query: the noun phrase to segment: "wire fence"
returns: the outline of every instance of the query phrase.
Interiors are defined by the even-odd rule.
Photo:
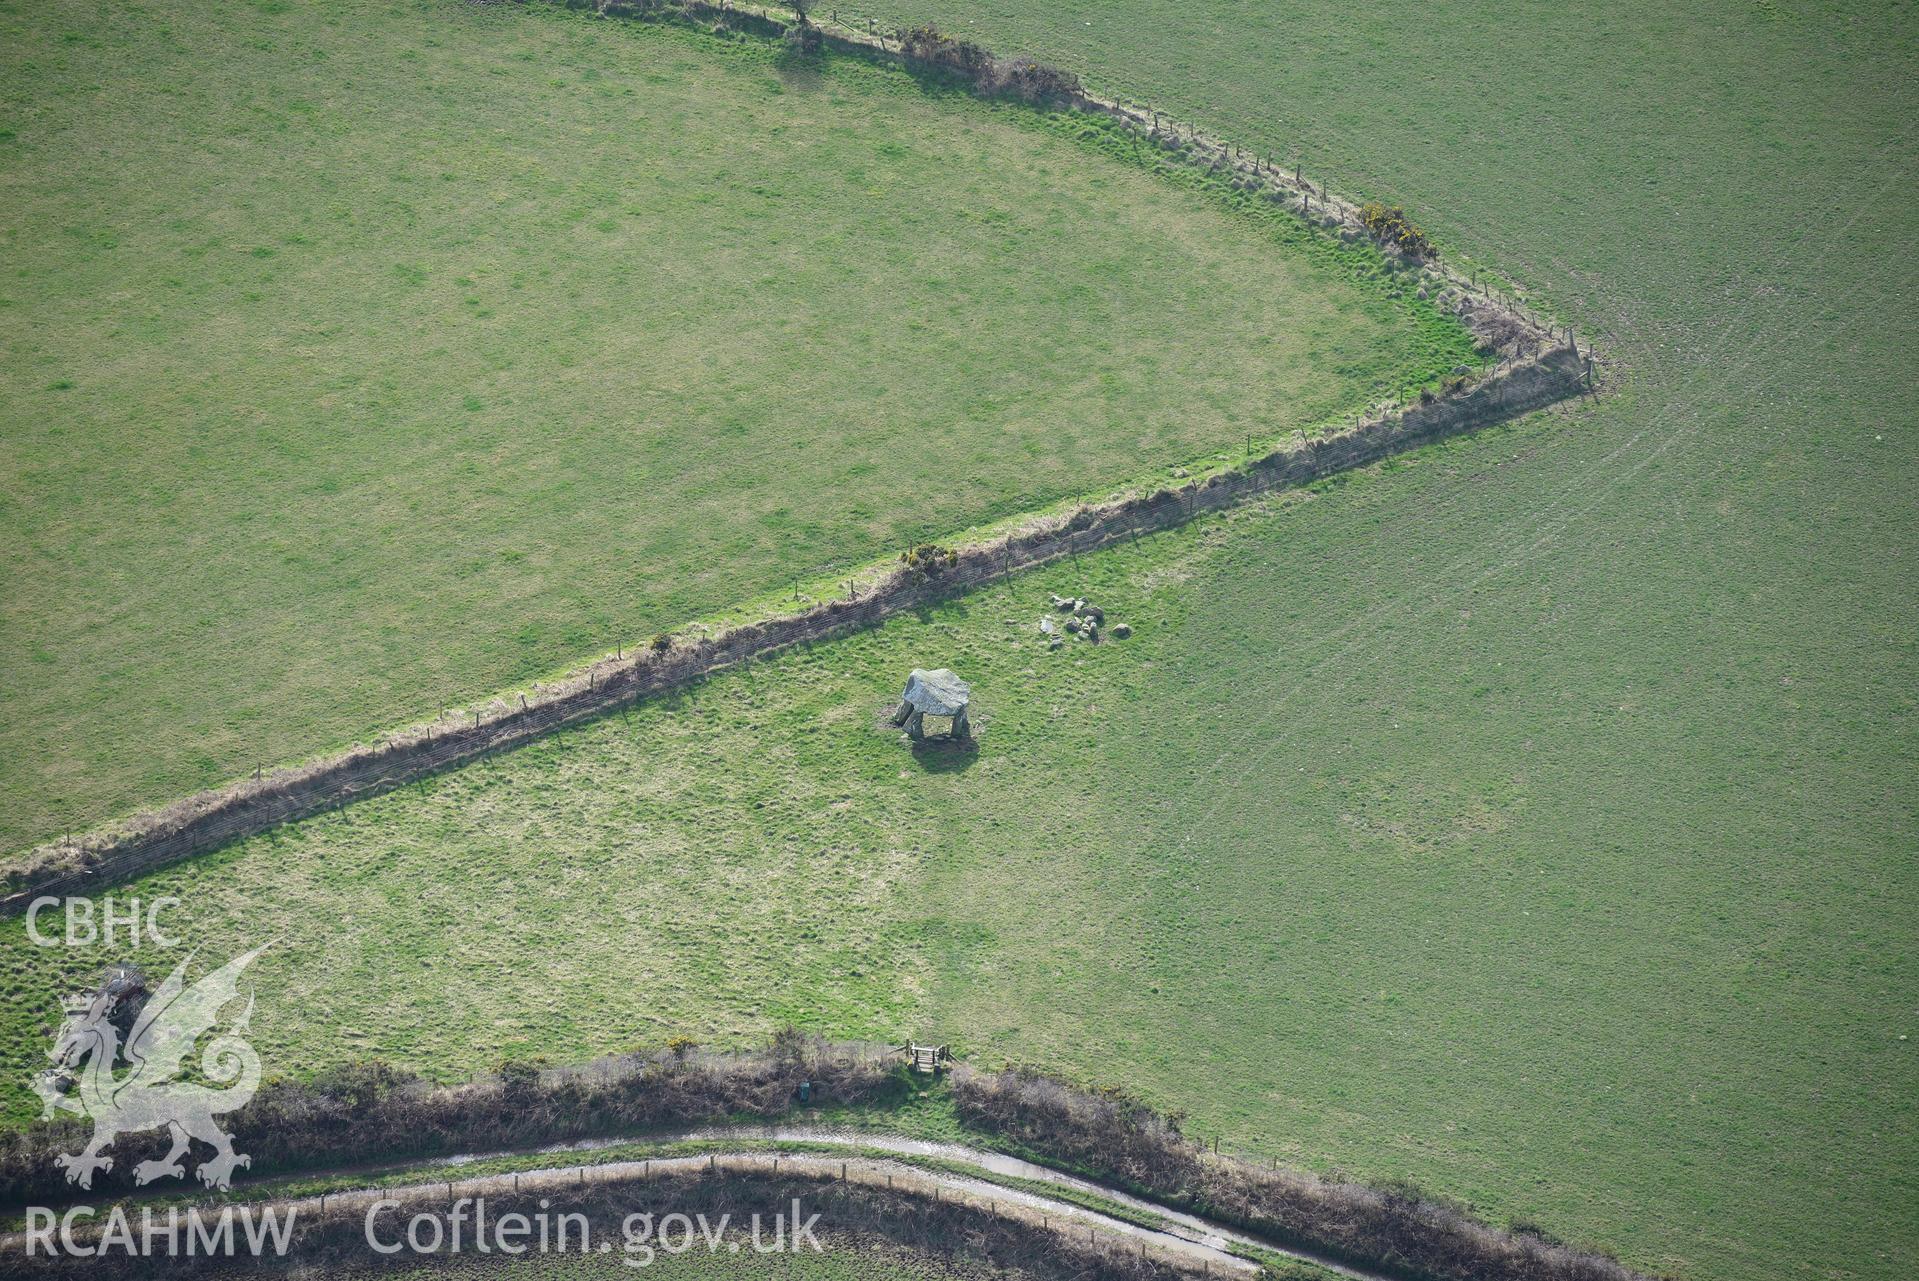
[[[1101,111],[1151,138],[1172,140],[1210,160],[1213,169],[1226,164],[1300,200],[1302,213],[1311,216],[1316,200],[1321,210],[1346,223],[1357,222],[1364,201],[1344,196],[1307,173],[1302,149],[1296,146],[1279,151],[1251,147],[1218,135],[1162,106],[1115,91],[1083,90],[1080,104]],[[905,60],[906,28],[848,5],[809,8],[809,21],[820,30],[856,47]],[[1457,275],[1458,283],[1510,310],[1552,337],[1560,325],[1532,312],[1518,283],[1483,266]],[[745,14],[785,25],[796,21],[792,11],[781,6],[688,0],[686,10],[714,15]],[[1567,326],[1565,340],[1571,344],[1575,337]]]
[[[35,899],[103,881],[113,882],[287,821],[311,818],[668,689],[779,648],[878,620],[924,599],[926,592],[886,561],[822,565],[794,577],[793,601],[804,609],[716,632],[703,623],[681,629],[700,634],[652,644],[630,656],[622,642],[608,658],[550,685],[453,714],[311,765],[256,771],[250,780],[195,796],[127,827],[38,849],[29,887],[0,898],[0,915],[19,913]],[[1397,431],[1381,442],[1368,436],[1392,416],[1376,416],[1319,438],[1263,442],[1248,434],[1241,470],[1190,477],[1185,468],[1211,469],[1189,454],[1161,471],[1184,482],[1156,490],[1143,524],[1138,507],[1110,500],[1089,509],[1076,494],[1071,515],[970,548],[961,569],[932,585],[940,592],[966,587],[1054,557],[1092,549],[1109,539],[1171,524],[1276,484],[1302,483],[1405,447],[1420,432]],[[1592,353],[1581,353],[1573,333],[1531,315],[1516,298],[1493,290],[1490,275],[1477,270],[1451,279],[1494,311],[1477,319],[1502,352],[1490,374],[1462,397],[1441,398],[1438,407],[1467,404],[1442,430],[1442,435],[1538,406],[1592,384]],[[1304,176],[1296,161],[1290,174],[1274,159],[1216,139],[1142,101],[1087,99],[1150,137],[1165,137],[1280,191],[1292,189],[1306,213],[1314,196],[1350,214],[1353,207]],[[836,6],[814,17],[863,49],[897,53],[901,32],[868,15]],[[692,0],[684,8],[716,15],[751,13],[792,20],[772,9]],[[1555,366],[1544,383],[1518,387],[1521,370],[1541,370],[1562,339],[1572,367]],[[922,544],[940,536],[929,525],[916,539]],[[808,594],[830,581],[831,596]],[[1436,407],[1419,405],[1404,412],[1425,414]]]
[[[1294,487],[1578,394],[1582,370],[1577,352],[1563,349],[1513,364],[1461,394],[1374,418],[1327,437],[1290,442],[1243,466],[1084,507],[985,543],[957,548],[951,566],[929,575],[899,565],[869,568],[880,577],[849,575],[847,595],[715,634],[670,639],[630,655],[623,650],[550,687],[457,713],[305,767],[256,772],[254,778],[188,799],[119,831],[47,848],[27,887],[0,899],[0,916],[21,913],[35,900],[91,884],[121,882],[138,873],[295,819],[317,819],[353,803],[659,693],[686,687],[716,671],[804,642],[819,640],[1046,562],[1168,527],[1280,488]]]

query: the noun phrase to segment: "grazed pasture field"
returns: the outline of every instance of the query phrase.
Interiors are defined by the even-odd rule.
[[[0,14],[0,545],[7,585],[0,607],[8,714],[0,727],[0,850],[9,850],[490,694],[827,569],[885,556],[893,547],[1285,431],[1420,383],[1468,356],[1461,330],[1270,210],[1263,216],[1130,163],[1073,123],[921,89],[906,75],[843,60],[818,68],[781,61],[773,46],[562,12],[431,0],[297,4],[9,3]]]
[[[1278,627],[1269,658],[1300,670],[1274,732],[1287,745],[1326,744],[1367,707],[1443,696],[1437,658],[1474,633],[1472,679],[1531,681],[1542,717],[1576,705],[1616,707],[1616,718],[1560,745],[1561,805],[1593,809],[1586,834],[1550,823],[1511,835],[1511,870],[1583,856],[1591,865],[1560,889],[1579,904],[1584,877],[1631,876],[1611,855],[1627,839],[1653,842],[1702,878],[1659,909],[1670,932],[1726,933],[1712,967],[1754,975],[1753,996],[1731,1007],[1699,1006],[1697,1035],[1740,1039],[1696,1097],[1738,1088],[1785,1110],[1892,1072],[1907,1100],[1919,1093],[1913,851],[1919,848],[1919,735],[1914,724],[1919,629],[1919,433],[1909,317],[1919,299],[1912,186],[1919,166],[1919,31],[1913,5],[1784,0],[1401,6],[1223,0],[871,0],[882,21],[935,21],[996,48],[1026,51],[1331,178],[1337,187],[1407,204],[1449,249],[1511,273],[1619,361],[1622,392],[1571,432],[1501,462],[1500,477],[1537,502],[1529,511],[1479,503],[1480,485],[1410,490],[1317,572],[1324,592],[1373,602],[1355,632]],[[1787,1177],[1752,1145],[1772,1128],[1760,1109],[1740,1142],[1688,1091],[1684,1105],[1581,1138],[1599,1150],[1641,1146],[1646,1165],[1614,1169],[1580,1154],[1543,1179],[1589,1223],[1644,1224],[1644,1259],[1700,1276],[1919,1276],[1919,1144],[1910,1107],[1861,1107],[1844,1127],[1802,1134]],[[1336,1072],[1304,1096],[1351,1117],[1320,1155],[1488,1196],[1500,1176],[1408,1150],[1423,1129],[1380,1126],[1370,1093]],[[1770,1042],[1847,952],[1856,957],[1862,1018],[1853,1036],[1805,1043],[1819,1076],[1791,1083],[1774,1076]],[[1581,942],[1630,971],[1645,939],[1626,939],[1602,898],[1578,914]],[[1457,788],[1448,759],[1386,753],[1419,796]],[[1544,741],[1515,717],[1504,722],[1515,767]],[[1510,956],[1474,958],[1468,971],[1521,981]],[[1457,549],[1441,567],[1405,553],[1415,537]],[[1576,1131],[1578,1110],[1544,1109],[1534,1127]],[[1819,885],[1824,908],[1775,883],[1783,875]],[[1872,1046],[1879,1070],[1836,1059]],[[1835,910],[1855,898],[1906,912]],[[1618,1094],[1646,1062],[1597,1087]],[[1741,902],[1773,895],[1740,926]],[[1666,1000],[1695,1001],[1690,984],[1675,983]],[[1592,1054],[1621,1052],[1594,1034]],[[1241,787],[1271,785],[1256,768]]]
[[[1689,1276],[1747,1276],[1837,1260],[1859,1275],[1895,1276],[1914,1116],[1910,1063],[1896,1037],[1915,966],[1897,945],[1916,904],[1886,829],[1861,822],[1883,787],[1839,761],[1802,767],[1828,804],[1808,811],[1793,787],[1757,784],[1765,753],[1847,734],[1856,760],[1893,757],[1900,714],[1868,706],[1883,673],[1831,669],[1832,639],[1815,619],[1693,721],[1676,721],[1691,630],[1663,623],[1669,670],[1650,684],[1617,664],[1632,623],[1609,621],[1604,594],[1560,591],[1504,616],[1486,611],[1489,590],[1419,593],[1420,608],[1446,619],[1444,645],[1400,644],[1390,608],[1396,593],[1442,579],[1461,553],[1431,529],[1460,500],[1502,526],[1538,510],[1522,461],[1586,430],[1604,406],[1438,449],[1383,474],[1043,571],[874,631],[725,676],[687,694],[148,877],[128,892],[186,897],[177,929],[211,957],[267,937],[282,940],[260,964],[254,1042],[277,1071],[377,1055],[452,1077],[511,1058],[580,1059],[689,1032],[705,1041],[755,1038],[786,1019],[850,1036],[949,1035],[978,1060],[1027,1059],[1140,1090],[1236,1148],[1418,1181]],[[950,662],[974,680],[984,729],[978,756],[915,755],[875,724],[910,666]],[[6,1082],[25,1080],[58,992],[87,978],[95,950],[32,948],[14,921],[0,935]],[[1035,626],[1047,591],[1084,591],[1140,630],[1130,639],[1048,653]],[[1352,539],[1392,538],[1401,555],[1362,584],[1331,569]],[[1677,561],[1648,608],[1661,616],[1701,588]],[[1572,688],[1557,663],[1516,661],[1521,637],[1590,673]],[[1363,639],[1374,657],[1349,669],[1336,661]]]
[[[1014,1057],[1141,1089],[1233,1147],[1417,1182],[1687,1278],[1908,1277],[1919,1271],[1915,964],[1914,443],[1915,399],[1899,320],[1913,300],[1911,9],[1611,5],[1406,12],[1149,0],[1126,11],[1069,0],[1015,6],[953,0],[992,44],[1050,54],[1258,144],[1306,140],[1308,162],[1357,191],[1405,199],[1449,245],[1521,275],[1620,362],[1607,400],[1448,447],[1302,502],[1083,559],[474,768],[150,878],[138,892],[192,891],[191,935],[209,949],[283,935],[261,975],[260,1045],[289,1071],[374,1052],[449,1073],[510,1054],[581,1057],[676,1030],[744,1038],[787,1016],[845,1034],[950,1033],[979,1058]],[[909,666],[950,662],[976,681],[986,730],[977,760],[915,759],[870,724]],[[30,1067],[42,1015],[88,959],[29,947],[5,926],[8,1081]],[[1045,590],[1085,590],[1142,630],[1132,641],[1046,656],[1030,629]]]

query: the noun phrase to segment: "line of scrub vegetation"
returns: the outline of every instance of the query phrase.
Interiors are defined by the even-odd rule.
[[[889,1114],[923,1097],[920,1084],[900,1055],[872,1045],[834,1043],[788,1028],[763,1050],[716,1054],[683,1042],[568,1069],[518,1061],[468,1083],[440,1086],[379,1062],[350,1065],[306,1080],[276,1079],[227,1120],[236,1146],[253,1157],[242,1182],[294,1174],[482,1152],[513,1152],[591,1139],[795,1117],[821,1108],[884,1129]],[[1457,1206],[1403,1184],[1370,1186],[1217,1155],[1181,1132],[1179,1118],[1161,1115],[1120,1089],[1089,1092],[1027,1068],[978,1074],[962,1066],[948,1080],[961,1136],[1265,1238],[1409,1281],[1630,1281],[1637,1275],[1610,1258],[1571,1248],[1534,1230],[1500,1232]],[[87,1126],[64,1118],[0,1136],[0,1205],[58,1204],[72,1196],[52,1157],[85,1141]],[[132,1193],[137,1162],[164,1155],[163,1134],[123,1135],[91,1196]]]
[[[1171,527],[1281,489],[1315,482],[1429,443],[1542,408],[1580,392],[1581,363],[1571,347],[1535,352],[1493,375],[1312,440],[1288,441],[1266,454],[1148,491],[1132,490],[1046,518],[1029,518],[995,539],[949,547],[920,545],[846,583],[846,595],[718,633],[663,634],[635,654],[618,653],[545,687],[536,701],[520,694],[517,706],[496,698],[489,706],[384,737],[380,743],[192,796],[120,827],[41,847],[0,874],[0,914],[20,913],[38,899],[98,882],[117,883],[141,871],[219,847],[235,839],[345,805],[679,686],[737,663],[860,627],[1046,561],[1091,551],[1122,538]]]
[[[588,1256],[580,1242],[609,1242],[612,1262],[624,1275],[672,1258],[654,1236],[636,1248],[627,1234],[636,1215],[662,1225],[673,1215],[717,1225],[711,1246],[687,1236],[679,1260],[700,1263],[756,1257],[744,1227],[756,1214],[764,1225],[777,1222],[797,1204],[818,1217],[811,1238],[824,1249],[857,1259],[902,1249],[940,1269],[950,1265],[963,1276],[975,1269],[1016,1280],[1071,1277],[1083,1281],[1151,1281],[1204,1275],[1199,1267],[1181,1267],[1114,1235],[1077,1234],[975,1197],[928,1197],[916,1187],[891,1187],[801,1173],[725,1167],[653,1173],[648,1178],[589,1183],[568,1190],[563,1204],[536,1188],[489,1191],[485,1210],[495,1228],[511,1215],[531,1224],[552,1223],[557,1248],[513,1263],[548,1266]],[[193,1276],[339,1276],[370,1267],[367,1209],[344,1199],[334,1207],[304,1210],[285,1228],[285,1250],[228,1272],[202,1258],[104,1250],[91,1257],[60,1256],[34,1262],[32,1275],[103,1281]],[[773,1276],[790,1277],[813,1256],[809,1242],[781,1257]],[[395,1213],[432,1211],[435,1202],[401,1199]],[[434,1259],[432,1265],[476,1267],[472,1254]],[[98,1246],[103,1229],[75,1234],[83,1248]],[[1288,1268],[1269,1274],[1289,1280],[1315,1274]],[[443,1274],[422,1268],[422,1277]]]
[[[1334,1181],[1301,1172],[1214,1154],[1181,1132],[1179,1119],[1158,1113],[1121,1089],[1089,1093],[1034,1070],[1011,1068],[996,1074],[956,1073],[953,1090],[959,1117],[968,1127],[1006,1139],[1014,1150],[1114,1186],[1282,1243],[1307,1247],[1347,1262],[1405,1277],[1449,1281],[1630,1281],[1639,1275],[1612,1258],[1569,1246],[1532,1227],[1502,1233],[1474,1217],[1469,1210],[1401,1182],[1376,1185]]]

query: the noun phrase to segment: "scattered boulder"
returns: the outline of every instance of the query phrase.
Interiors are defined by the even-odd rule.
[[[1102,630],[1107,623],[1104,608],[1079,597],[1068,598],[1050,592],[1048,598],[1054,609],[1067,613],[1068,617],[1057,622],[1050,616],[1041,616],[1038,629],[1048,638],[1048,650],[1057,650],[1063,646],[1067,635],[1077,636],[1096,645],[1102,642]],[[1113,625],[1112,634],[1116,639],[1132,635],[1132,628],[1123,622]]]

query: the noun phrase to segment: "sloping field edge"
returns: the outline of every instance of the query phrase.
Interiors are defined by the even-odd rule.
[[[1276,490],[1292,488],[1548,406],[1591,387],[1592,358],[1570,333],[1529,315],[1521,305],[1434,262],[1412,263],[1387,254],[1439,290],[1442,301],[1500,361],[1491,373],[1422,403],[1384,410],[1309,441],[1304,435],[1243,463],[1149,491],[1140,487],[1066,513],[1033,516],[1012,529],[955,547],[951,564],[931,577],[891,561],[877,561],[847,580],[847,596],[632,654],[601,659],[510,703],[501,698],[450,723],[443,718],[323,757],[188,796],[162,809],[31,849],[5,869],[0,916],[22,913],[36,898],[107,884],[396,787],[784,649],[866,626],[1022,569],[1142,533],[1165,529]],[[1359,207],[1228,144],[1195,133],[1162,132],[1159,118],[1077,89],[1041,106],[1097,111],[1141,131],[1181,159],[1281,205],[1345,240],[1366,236]],[[823,37],[831,47],[865,57],[905,62],[881,36],[833,32]],[[711,6],[691,0],[679,14],[753,18],[764,31],[784,31],[787,25],[767,11]]]

